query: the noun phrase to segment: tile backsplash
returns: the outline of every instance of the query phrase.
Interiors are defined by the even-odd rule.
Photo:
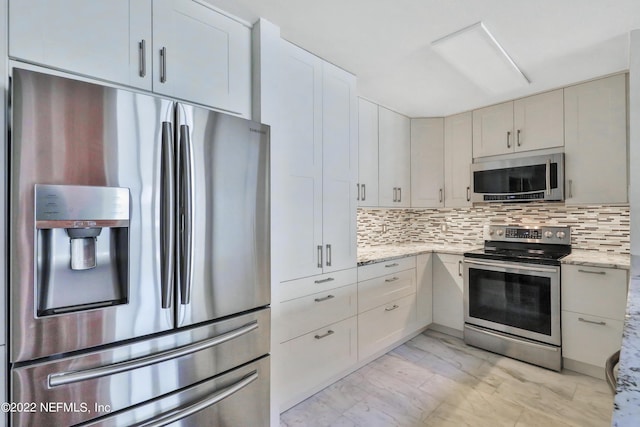
[[[629,206],[611,206],[605,205],[583,206],[569,206],[553,203],[528,203],[524,204],[491,204],[479,205],[469,208],[411,209],[380,209],[358,208],[358,246],[369,246],[389,244],[431,242],[475,244],[481,245],[483,241],[483,226],[489,223],[512,224],[540,224],[570,226],[572,234],[572,248],[577,249],[604,251],[619,254],[630,254],[630,214]]]

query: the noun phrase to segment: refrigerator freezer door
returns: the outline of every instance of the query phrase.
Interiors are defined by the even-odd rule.
[[[91,421],[104,416],[114,416],[97,425],[129,426],[145,420],[165,418],[160,414],[176,410],[189,419],[187,408],[199,403],[211,403],[215,416],[233,414],[241,421],[259,406],[263,412],[255,415],[257,422],[229,422],[225,425],[264,425],[268,420],[269,382],[268,364],[258,369],[258,376],[250,381],[247,377],[253,376],[257,368],[247,370],[245,365],[241,374],[233,374],[220,381],[207,381],[237,367],[259,358],[268,353],[270,341],[270,310],[267,308],[206,325],[81,355],[37,363],[12,369],[11,402],[31,402],[35,410],[12,413],[12,425],[16,427],[27,426],[66,426]],[[258,395],[253,394],[249,400],[233,398],[225,399],[219,404],[212,402],[213,395],[229,387],[236,391],[233,395],[247,395],[241,389],[254,390],[256,382],[261,384]],[[184,426],[219,425],[212,422],[179,424]],[[182,395],[181,391],[195,389]]]
[[[173,103],[140,94],[15,68],[13,78],[9,236],[10,279],[11,362],[19,362],[111,343],[173,328],[173,307],[161,309],[161,240],[160,236],[162,123],[173,120]],[[69,307],[68,312],[36,313],[40,303],[50,299],[46,292],[64,288],[64,294],[83,293],[93,286],[115,286],[111,279],[105,279],[100,268],[72,270],[69,236],[64,232],[36,230],[34,223],[34,189],[36,184],[46,184],[127,188],[130,195],[130,220],[126,239],[117,239],[105,228],[96,239],[97,256],[117,266],[128,264],[127,286],[117,304],[104,306],[87,304]],[[126,274],[126,268],[114,267],[117,271],[113,278]],[[56,277],[65,277],[64,283],[53,283]],[[55,274],[50,269],[64,270],[64,274]],[[128,244],[127,250],[117,248]]]
[[[268,305],[270,301],[269,212],[269,127],[243,119],[178,103],[177,114],[178,174],[182,179],[177,196],[182,202],[179,222],[184,230],[192,230],[191,238],[185,235],[178,239],[180,272],[178,276],[178,326],[193,324]],[[193,172],[191,177],[187,176],[189,168]]]

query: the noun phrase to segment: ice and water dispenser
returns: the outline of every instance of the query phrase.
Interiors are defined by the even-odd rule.
[[[50,315],[127,303],[129,288],[128,278],[129,248],[130,195],[128,188],[60,185],[35,185],[35,229],[37,312],[39,316]]]

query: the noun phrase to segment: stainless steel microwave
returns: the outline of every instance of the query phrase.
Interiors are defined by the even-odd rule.
[[[471,165],[472,192],[471,197],[471,202],[515,202],[544,200],[549,201],[564,201],[564,153],[553,154],[492,161],[481,163],[475,163]]]

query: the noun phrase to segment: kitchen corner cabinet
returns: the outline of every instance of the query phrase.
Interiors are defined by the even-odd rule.
[[[275,251],[282,281],[311,276],[356,266],[357,154],[357,99],[355,95],[355,77],[286,41],[282,41],[282,109],[278,114],[282,119],[274,129],[272,136],[272,160],[274,175],[272,198],[274,208],[274,231]]]
[[[563,95],[564,90],[560,89],[479,109],[473,111],[473,157],[475,158],[564,146]]]
[[[437,254],[433,259],[433,323],[443,326],[462,333],[464,324],[463,301],[463,258],[461,255],[443,254]]]
[[[191,0],[153,0],[153,90],[158,93],[214,107],[245,116],[250,118],[251,102],[251,29],[205,6]]]
[[[444,207],[444,118],[421,118],[419,119],[411,119],[411,207],[430,208]]]
[[[622,74],[565,88],[565,196],[567,204],[589,204],[628,203],[628,165],[627,154],[628,150],[626,98],[626,76]]]
[[[363,207],[378,207],[378,109],[378,105],[360,98],[358,108],[359,170],[359,176],[357,188],[358,194],[358,206]]]
[[[251,85],[251,36],[249,28],[199,3],[189,0],[131,0],[97,1],[72,0],[34,0],[30,1],[11,1],[9,7],[9,56],[20,60],[141,89],[224,110],[250,117]]]
[[[467,112],[444,118],[444,203],[445,207],[469,207],[472,205],[471,200],[471,175],[470,168],[472,161],[472,112]]]
[[[422,327],[430,325],[433,321],[433,259],[435,255],[429,253],[416,256],[416,275],[417,297],[417,318],[418,326]]]
[[[411,163],[410,119],[407,117],[382,107],[378,107],[379,131],[379,207],[410,207],[411,201],[411,174],[410,167]]]
[[[14,0],[9,2],[9,56],[13,58],[147,90],[151,90],[152,32],[152,0],[108,1],[65,0],[36,0],[26,1]],[[144,50],[139,44],[144,41]]]
[[[611,268],[601,268],[573,265],[563,265],[561,272],[562,293],[561,297],[562,347],[563,358],[570,359],[569,363],[565,362],[565,367],[603,378],[606,359],[620,349],[626,308],[628,277],[627,270]],[[586,369],[583,364],[590,365],[596,369]],[[571,361],[581,362],[576,367]]]

